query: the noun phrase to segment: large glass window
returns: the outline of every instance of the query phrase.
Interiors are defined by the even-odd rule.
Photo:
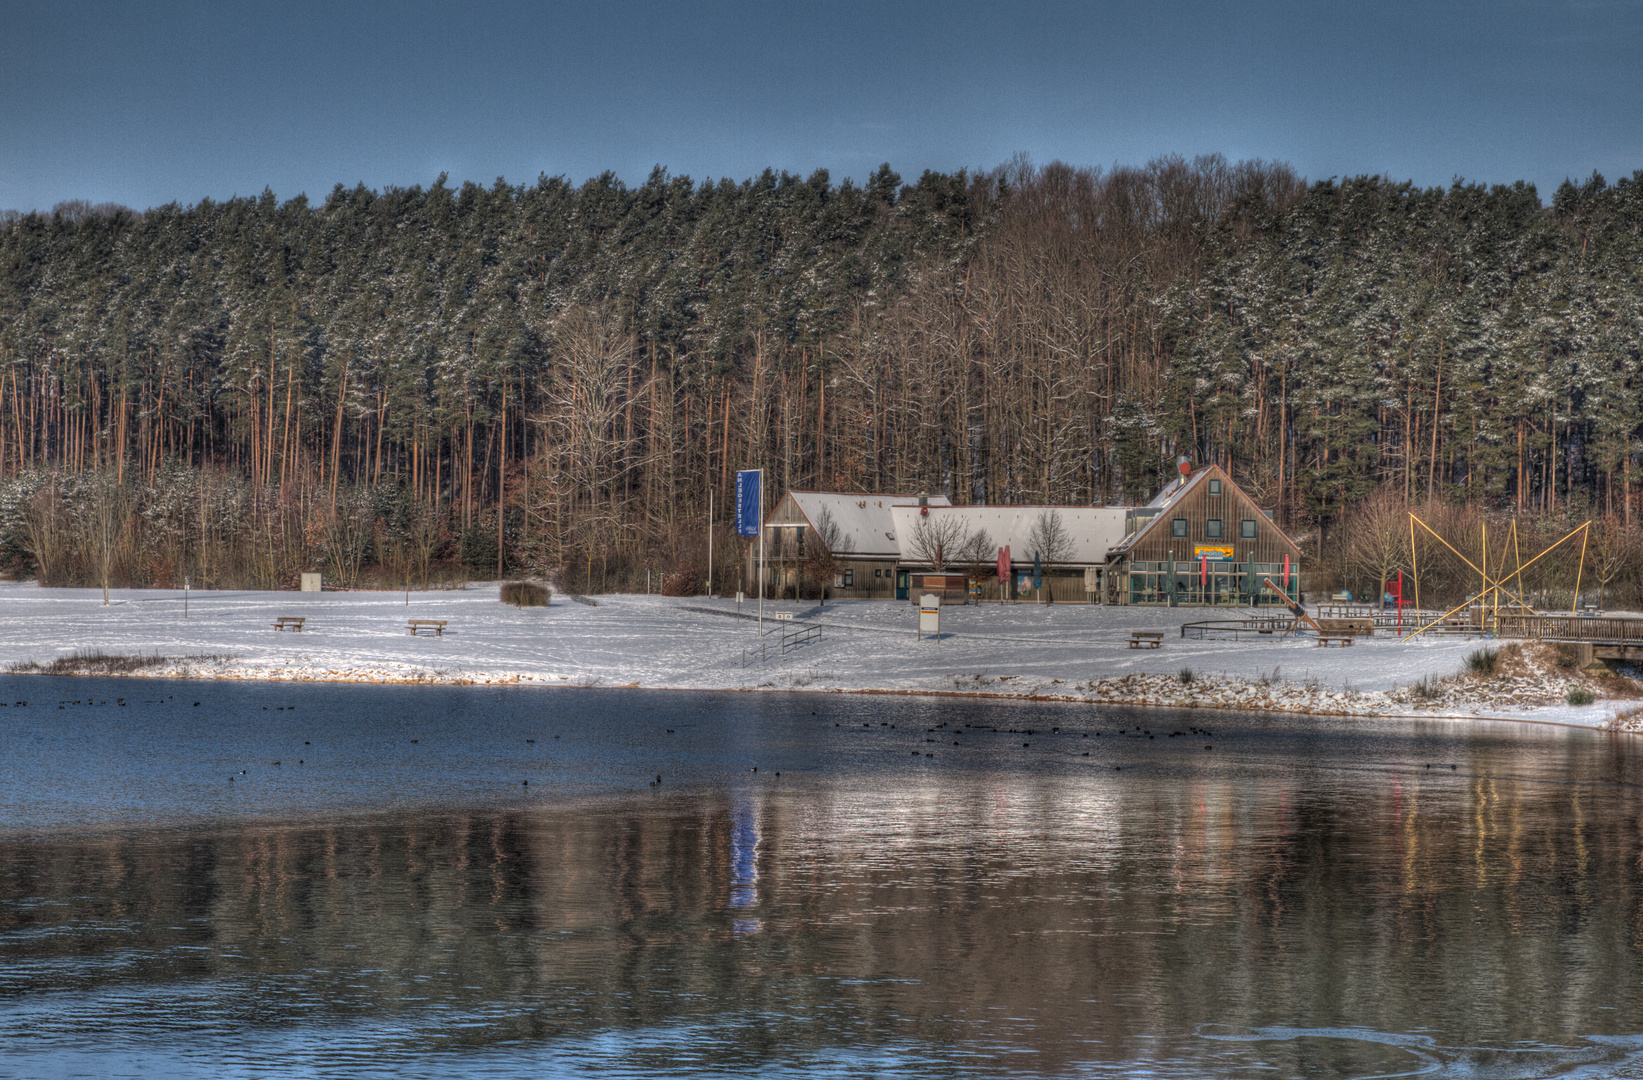
[[[1219,519],[1208,519],[1206,523],[1206,534],[1209,539],[1218,539],[1222,537],[1222,521]]]

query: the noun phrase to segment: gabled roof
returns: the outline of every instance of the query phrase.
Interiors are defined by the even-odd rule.
[[[1049,510],[1060,514],[1072,552],[1063,566],[1099,566],[1105,563],[1108,550],[1123,539],[1128,507],[1032,506],[971,506],[931,507],[929,517],[956,516],[964,522],[967,533],[982,528],[987,530],[993,547],[1010,546],[1012,562],[1018,565],[1030,565],[1032,558],[1030,535],[1040,515]],[[921,517],[921,507],[898,505],[891,509],[903,558],[911,560],[911,534]]]
[[[1211,464],[1199,469],[1187,476],[1165,486],[1144,508],[1157,511],[1150,520],[1112,549],[1112,554],[1117,555],[1133,547],[1154,530],[1163,526],[1167,519],[1164,511],[1178,504],[1208,478],[1215,477],[1230,485],[1235,492],[1253,506],[1254,502],[1230,477],[1220,466]],[[1295,542],[1262,510],[1261,515],[1277,536],[1299,556],[1301,551]]]
[[[829,514],[844,538],[850,542],[850,553],[863,556],[896,557],[900,551],[890,507],[897,504],[917,503],[922,496],[914,494],[880,494],[789,491],[788,495],[813,529],[825,510]],[[927,496],[929,506],[949,506],[951,501],[943,496]]]

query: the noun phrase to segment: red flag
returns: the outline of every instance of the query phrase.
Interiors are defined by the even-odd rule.
[[[1201,556],[1200,561],[1200,583],[1202,588],[1207,582],[1207,558]]]
[[[1290,556],[1286,554],[1283,561],[1283,585],[1287,588],[1289,584],[1290,570]]]
[[[997,566],[997,577],[1002,582],[1007,582],[1010,575],[1011,560],[1009,547],[1005,546],[998,549]]]

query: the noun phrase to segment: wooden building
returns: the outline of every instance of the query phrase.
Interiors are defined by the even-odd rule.
[[[996,576],[996,560],[989,560],[978,577],[979,598],[984,601],[1003,599],[1052,599],[1057,602],[1099,602],[1099,583],[1106,568],[1108,551],[1125,537],[1129,507],[1028,505],[923,507],[898,505],[890,508],[902,549],[902,566],[931,569],[917,560],[911,540],[919,520],[958,519],[962,535],[985,531],[994,549],[1007,548],[1011,557],[1011,577],[1002,583]],[[1064,542],[1061,558],[1043,567],[1042,588],[1032,589],[1033,531],[1040,519],[1051,513],[1059,519]]]
[[[843,599],[908,599],[911,594],[911,571],[901,565],[901,551],[891,507],[899,505],[918,507],[947,507],[951,502],[944,496],[789,491],[768,515],[764,524],[766,547],[765,588],[768,596],[788,595],[797,587],[809,597],[820,583],[805,579],[803,559],[807,535],[826,519],[838,532],[839,546],[834,552],[836,566],[832,582],[825,583],[831,596]],[[755,544],[748,553],[750,572],[758,555]]]
[[[1107,602],[1125,604],[1194,605],[1239,605],[1279,603],[1277,594],[1262,583],[1269,578],[1293,599],[1300,594],[1300,551],[1294,542],[1216,465],[1202,467],[1168,486],[1146,506],[1132,510],[1129,535],[1108,554]]]

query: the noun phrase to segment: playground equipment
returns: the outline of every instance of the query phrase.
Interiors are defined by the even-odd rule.
[[[1581,536],[1581,549],[1570,616],[1576,613],[1591,523],[1590,519],[1574,528],[1526,562],[1522,562],[1515,519],[1510,523],[1509,540],[1514,566],[1504,574],[1498,566],[1493,576],[1490,572],[1487,521],[1482,524],[1480,560],[1475,563],[1411,511],[1409,515],[1411,565],[1416,611],[1420,610],[1420,578],[1416,540],[1418,526],[1457,557],[1479,577],[1479,588],[1462,602],[1413,631],[1404,640],[1409,640],[1436,626],[1443,624],[1457,613],[1476,606],[1478,610],[1478,631],[1494,634],[1499,630],[1502,597],[1508,599],[1508,615],[1539,614],[1523,597],[1522,574],[1576,535]],[[1504,566],[1505,552],[1497,562]]]

